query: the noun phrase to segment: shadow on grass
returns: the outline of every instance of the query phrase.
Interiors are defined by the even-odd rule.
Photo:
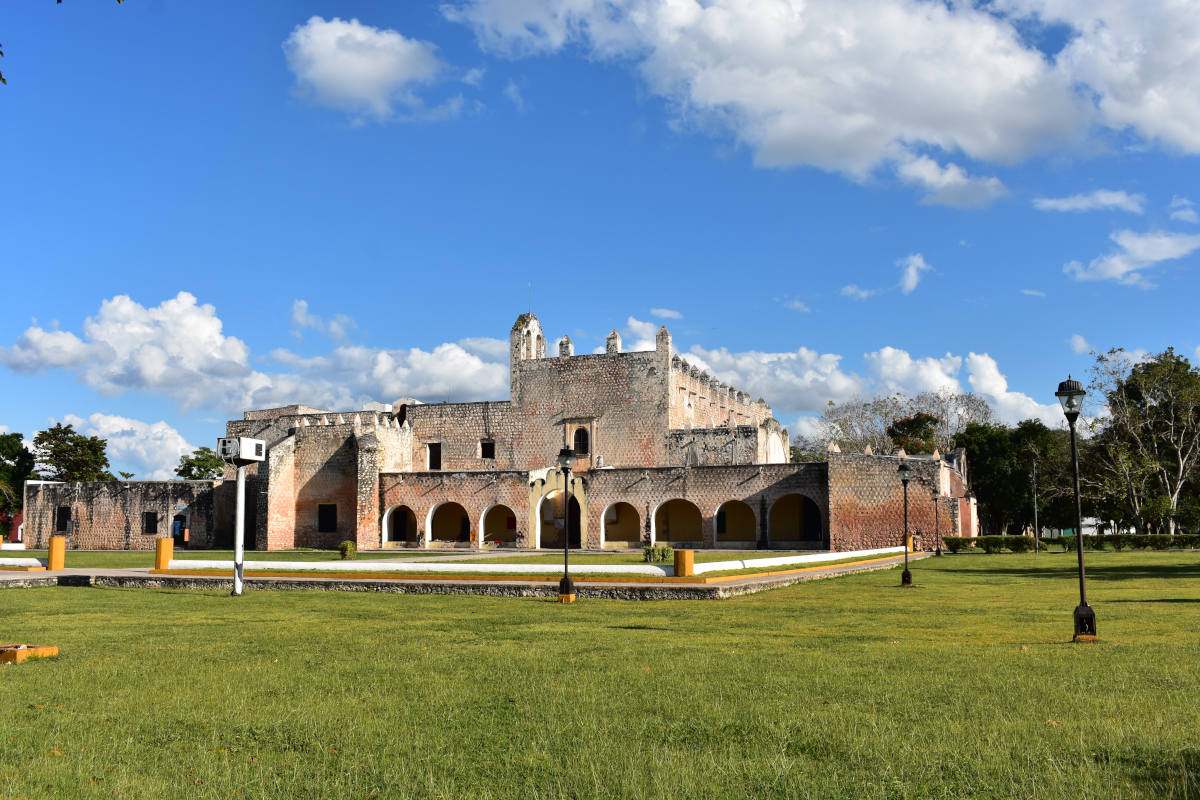
[[[1093,754],[1093,760],[1098,764],[1118,765],[1123,770],[1127,770],[1140,782],[1147,784],[1148,796],[1200,800],[1200,750],[1189,748],[1174,750],[1164,748],[1148,749],[1141,746],[1118,750],[1100,750]]]
[[[1137,564],[1113,566],[1105,565],[1085,565],[1086,573],[1089,579],[1118,581],[1123,580],[1154,578],[1174,579],[1183,578],[1200,578],[1200,561],[1192,565],[1153,565]],[[986,569],[968,568],[972,571],[985,572],[989,574],[1019,577],[1061,577],[1077,575],[1077,567],[1073,561],[1070,566],[1004,567]]]
[[[1200,603],[1200,598],[1153,598],[1149,599],[1120,599],[1105,601],[1113,603]]]
[[[641,624],[632,624],[630,625],[626,625],[606,626],[610,629],[621,630],[647,630],[671,632],[673,629],[669,628],[645,625]]]

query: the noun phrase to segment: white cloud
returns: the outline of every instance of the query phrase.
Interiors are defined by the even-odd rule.
[[[948,354],[941,358],[928,357],[915,359],[906,351],[888,346],[864,355],[864,361],[875,385],[876,394],[891,394],[897,392],[912,395],[925,391],[937,392],[944,390],[955,392],[962,391],[956,376],[962,364],[962,358]]]
[[[971,390],[987,399],[1000,421],[1012,424],[1028,418],[1040,419],[1049,426],[1060,426],[1063,420],[1061,409],[1057,402],[1041,403],[1022,393],[1009,391],[1006,377],[1001,373],[995,360],[987,354],[977,354],[972,352],[966,357],[965,364],[969,375],[968,380]]]
[[[335,340],[342,341],[347,340],[349,328],[358,327],[352,317],[342,314],[336,314],[331,319],[326,320],[310,312],[307,301],[303,300],[297,300],[293,301],[292,322],[298,327],[293,332],[298,338],[301,332],[297,329],[310,328],[326,334]]]
[[[7,425],[0,424],[0,434],[5,434],[9,432],[9,429]]]
[[[1083,144],[1090,135],[1103,144],[1111,132],[1125,132],[1193,154],[1200,148],[1200,18],[1191,2],[1104,0],[997,0],[991,3],[919,2],[912,0],[487,0],[457,0],[444,8],[449,18],[471,25],[482,47],[518,57],[577,47],[590,57],[627,62],[638,71],[649,91],[665,99],[679,120],[726,130],[753,150],[757,164],[771,166],[811,165],[862,177],[884,164],[904,165],[932,151],[993,163],[1012,163],[1044,151]],[[1029,34],[1053,25],[1064,25],[1066,46],[1056,55],[1039,52]],[[958,185],[972,188],[969,197],[986,200],[1000,185],[972,185],[964,173]]]
[[[353,19],[346,21],[336,17],[327,21],[318,15],[293,30],[283,45],[289,68],[295,76],[297,91],[317,103],[354,114],[369,114],[382,120],[393,116],[398,105],[411,114],[424,113],[424,103],[414,92],[414,86],[431,83],[443,69],[432,43],[407,38],[395,30],[375,28]]]
[[[1200,217],[1194,207],[1194,203],[1185,197],[1176,196],[1170,201],[1169,208],[1171,209],[1170,218],[1172,220],[1195,224],[1200,223]]]
[[[683,315],[681,312],[667,308],[651,308],[650,311],[651,315],[659,318],[672,319],[682,319]]]
[[[897,265],[902,267],[902,274],[899,286],[903,294],[911,294],[919,284],[922,273],[929,271],[933,268],[926,263],[921,253],[914,253],[898,261]]]
[[[391,400],[404,395],[433,400],[493,399],[507,392],[507,342],[485,338],[464,339],[462,343],[444,343],[428,351],[417,348],[381,349],[344,345],[323,356],[305,358],[280,348],[269,356],[287,371],[267,372],[250,367],[250,350],[240,339],[222,334],[222,322],[211,305],[199,305],[193,295],[182,292],[156,307],[144,307],[123,294],[103,302],[98,313],[84,322],[81,335],[31,325],[12,347],[0,347],[0,363],[18,372],[35,373],[58,367],[72,373],[83,383],[106,396],[135,390],[169,398],[184,408],[199,407],[237,414],[244,410],[299,402],[319,407],[348,409],[368,400]]]
[[[1119,247],[1118,251],[1094,259],[1086,266],[1077,261],[1068,262],[1063,269],[1065,273],[1079,281],[1114,280],[1124,284],[1148,287],[1153,285],[1145,279],[1142,272],[1164,261],[1183,258],[1200,248],[1200,236],[1165,232],[1155,232],[1140,234],[1127,230],[1113,232],[1110,237]]]
[[[1103,209],[1116,209],[1138,214],[1144,213],[1145,195],[1137,194],[1131,195],[1124,191],[1100,189],[1086,194],[1079,194],[1058,198],[1047,198],[1041,197],[1034,199],[1033,205],[1037,210],[1065,212],[1082,212]]]
[[[1021,293],[1025,295],[1036,297],[1044,298],[1046,296],[1045,292],[1041,290],[1031,289],[1020,289]]]
[[[625,352],[654,350],[656,346],[656,337],[658,328],[652,322],[642,321],[630,316],[627,320],[622,339],[622,348]]]
[[[482,85],[483,80],[486,74],[486,69],[482,67],[478,67],[467,70],[462,77],[462,82],[477,88]]]
[[[1007,381],[992,358],[985,354],[970,353],[965,358],[950,354],[940,357],[915,357],[900,348],[886,347],[863,355],[866,375],[843,370],[841,355],[820,353],[802,347],[792,352],[775,353],[754,351],[731,352],[724,348],[710,350],[696,345],[687,354],[688,360],[699,364],[721,380],[756,397],[762,396],[770,401],[777,417],[789,418],[795,415],[820,414],[830,401],[840,403],[858,397],[888,395],[898,392],[911,396],[925,391],[973,391],[984,397],[996,412],[999,419],[1010,424],[1034,416],[1051,424],[1062,423],[1057,403],[1040,404],[1025,394],[1009,391]],[[960,375],[965,369],[970,386],[964,387]]]
[[[844,296],[850,297],[856,300],[865,300],[878,293],[879,290],[873,289],[865,289],[860,287],[855,284],[850,284],[843,287],[839,292]]]
[[[525,102],[520,89],[516,83],[510,78],[501,93],[511,102],[518,112],[523,112],[525,109]]]
[[[905,182],[919,187],[928,192],[921,202],[932,205],[942,205],[958,208],[979,208],[989,204],[994,200],[1007,194],[1008,190],[997,177],[970,177],[964,169],[951,162],[943,167],[926,155],[904,161],[897,166],[897,175]]]
[[[124,466],[124,471],[135,473],[137,480],[167,480],[175,478],[174,470],[181,456],[189,454],[197,448],[188,443],[180,433],[164,421],[149,423],[140,420],[94,412],[85,419],[72,414],[65,415],[63,422],[74,426],[77,432],[107,440],[107,451],[114,474]]]
[[[1071,336],[1068,341],[1072,350],[1077,354],[1084,354],[1089,353],[1092,349],[1091,344],[1081,335],[1076,333]]]
[[[784,302],[784,305],[787,309],[799,312],[806,313],[811,311],[810,307],[802,301],[794,299],[791,299]]]

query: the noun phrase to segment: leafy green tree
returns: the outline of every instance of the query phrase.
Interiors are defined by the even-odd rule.
[[[24,446],[22,433],[0,434],[0,482],[8,489],[7,493],[0,491],[0,512],[12,514],[21,509],[23,499],[23,486],[25,481],[36,476],[34,471],[35,461],[33,454]]]
[[[175,470],[177,476],[185,480],[212,480],[222,477],[224,470],[224,463],[218,455],[211,449],[207,447],[200,447],[189,455],[181,456],[179,464]]]
[[[1100,452],[1099,462],[1113,485],[1124,490],[1127,505],[1143,520],[1164,520],[1168,532],[1174,532],[1180,500],[1200,465],[1200,373],[1187,359],[1169,348],[1148,359],[1136,361],[1119,348],[1099,355],[1093,373],[1093,385],[1106,400],[1108,413],[1099,437],[1105,446]]]
[[[886,433],[896,447],[904,449],[906,453],[921,454],[931,453],[936,449],[935,438],[938,418],[926,412],[919,411],[909,416],[896,419],[886,428]]]
[[[1008,428],[1000,424],[984,423],[971,423],[955,438],[955,446],[967,449],[970,482],[978,502],[981,525],[984,532],[1005,532],[1013,522],[1024,495],[1022,483],[1026,482],[1025,473]]]
[[[109,471],[109,463],[106,452],[106,440],[95,436],[88,436],[75,432],[72,425],[57,423],[53,427],[40,432],[34,438],[34,455],[36,463],[46,477],[51,480],[68,482],[81,481],[110,481],[116,479]]]

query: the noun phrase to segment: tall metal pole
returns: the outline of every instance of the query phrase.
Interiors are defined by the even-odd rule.
[[[902,479],[903,486],[904,504],[904,570],[902,574],[902,587],[912,587],[912,577],[909,567],[909,559],[908,555],[910,547],[909,542],[908,503],[908,487],[909,479],[906,477]]]
[[[239,465],[236,470],[236,509],[235,532],[234,578],[232,596],[241,596],[243,588],[244,546],[245,473],[247,466]]]
[[[569,469],[564,468],[563,472],[564,478],[564,577],[569,576],[568,556],[569,552],[570,516],[569,509],[571,495],[571,482]]]
[[[1076,511],[1076,544],[1078,559],[1078,575],[1080,595],[1080,604],[1074,612],[1075,633],[1073,641],[1094,641],[1097,636],[1095,614],[1088,604],[1086,597],[1085,570],[1083,549],[1082,513],[1078,453],[1074,418],[1069,420],[1073,469],[1073,475]]]
[[[1037,459],[1034,457],[1032,465],[1032,473],[1031,478],[1033,498],[1033,530],[1035,553],[1039,552],[1040,529],[1038,523],[1037,475]]]

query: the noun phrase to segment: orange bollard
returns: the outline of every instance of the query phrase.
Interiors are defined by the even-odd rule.
[[[674,575],[677,577],[689,577],[694,575],[694,550],[683,549],[685,550],[674,550]]]
[[[48,559],[47,569],[51,571],[63,570],[65,567],[65,553],[66,537],[62,536],[51,536],[49,540]]]
[[[174,542],[172,538],[160,538],[156,540],[155,559],[154,570],[167,570],[173,557],[173,548]]]

